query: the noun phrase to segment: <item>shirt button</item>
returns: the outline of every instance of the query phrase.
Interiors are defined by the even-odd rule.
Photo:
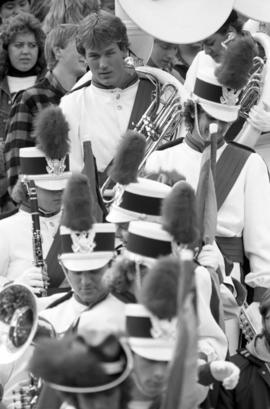
[[[267,373],[264,371],[262,371],[262,374],[265,375]]]
[[[8,105],[11,105],[12,103],[12,101],[10,99],[8,102]]]
[[[118,105],[117,108],[118,110],[122,110],[122,106],[120,105]]]

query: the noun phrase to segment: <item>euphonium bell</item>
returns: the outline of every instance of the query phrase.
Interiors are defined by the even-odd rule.
[[[38,318],[36,298],[32,292],[27,286],[20,284],[8,284],[0,293],[0,364],[7,364],[15,361],[20,358],[30,345],[31,343],[35,343],[40,336],[55,336],[55,331],[51,324],[46,320],[42,318]]]

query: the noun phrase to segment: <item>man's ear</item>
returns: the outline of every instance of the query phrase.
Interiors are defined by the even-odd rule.
[[[59,61],[61,60],[62,56],[63,49],[58,46],[54,46],[53,49],[53,50],[55,57],[56,60]]]

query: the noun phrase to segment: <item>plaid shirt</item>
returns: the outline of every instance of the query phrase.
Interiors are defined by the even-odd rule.
[[[62,97],[66,92],[53,74],[52,72],[48,72],[45,77],[38,82],[32,87],[19,94],[15,100],[10,113],[9,123],[7,129],[7,133],[4,150],[5,156],[5,163],[6,167],[9,191],[11,191],[17,181],[19,173],[19,166],[20,162],[19,157],[19,149],[23,147],[28,147],[35,146],[35,141],[32,136],[33,120],[36,113],[45,107],[50,104],[59,104]]]

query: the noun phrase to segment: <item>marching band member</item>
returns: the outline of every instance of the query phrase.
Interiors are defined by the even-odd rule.
[[[172,359],[175,342],[175,336],[176,326],[175,321],[168,323],[167,330],[159,336],[154,334],[163,327],[159,326],[159,320],[155,317],[141,304],[127,304],[125,312],[126,316],[126,329],[129,345],[133,353],[134,367],[132,375],[133,380],[132,401],[130,402],[129,409],[148,409],[151,405],[165,390],[168,373],[168,365]]]
[[[48,320],[53,326],[57,334],[62,334],[68,330],[71,325],[81,314],[85,310],[99,309],[101,305],[106,304],[109,298],[107,289],[103,285],[102,277],[108,266],[114,256],[115,232],[114,225],[107,223],[93,223],[92,204],[87,176],[73,174],[70,179],[63,196],[63,214],[61,222],[60,231],[61,248],[59,256],[59,262],[64,272],[71,289],[69,293],[64,295],[63,299],[59,299],[48,308],[39,314]],[[89,232],[88,240],[85,232]],[[110,307],[114,308],[112,303]]]
[[[29,285],[35,293],[39,293],[44,286],[42,276],[42,267],[33,266],[33,262],[42,264],[41,255],[47,264],[47,270],[51,280],[50,287],[57,288],[63,283],[64,276],[60,269],[56,270],[57,260],[54,253],[57,237],[56,232],[59,225],[62,194],[69,176],[69,150],[68,125],[59,107],[52,106],[46,108],[37,116],[34,133],[37,143],[36,147],[20,148],[20,162],[21,174],[14,193],[14,197],[21,202],[19,212],[10,217],[0,221],[0,250],[1,254],[0,265],[0,285],[12,280]],[[30,179],[34,181],[33,189],[29,184]],[[32,223],[36,212],[38,212],[38,218]],[[37,207],[37,209],[32,209],[31,204]],[[39,220],[40,227],[36,221]],[[45,276],[45,280],[50,279]]]
[[[235,355],[231,357],[232,362],[238,366],[240,370],[240,378],[237,386],[233,391],[223,391],[223,403],[220,404],[219,408],[238,409],[262,409],[268,407],[270,403],[270,372],[269,368],[270,358],[270,292],[268,288],[261,300],[259,307],[260,314],[262,322],[262,331],[258,334],[252,333],[253,339],[250,339],[245,348],[243,348]]]
[[[212,65],[205,64],[197,74],[193,97],[185,106],[184,115],[188,132],[184,142],[165,150],[153,153],[145,164],[148,171],[176,170],[185,176],[187,180],[196,190],[199,178],[203,151],[209,138],[209,127],[211,123],[217,124],[217,145],[216,192],[218,207],[218,216],[216,236],[216,240],[221,251],[226,260],[226,274],[223,266],[223,274],[231,289],[223,299],[231,306],[235,305],[232,296],[240,296],[231,279],[235,279],[245,283],[249,289],[254,289],[253,300],[258,300],[262,292],[270,285],[269,264],[270,260],[268,249],[270,244],[268,232],[270,228],[270,218],[268,210],[270,198],[270,191],[267,167],[259,155],[224,142],[224,136],[231,122],[235,121],[238,115],[237,96],[234,91],[221,86],[214,73]],[[244,273],[242,269],[245,255],[249,260],[250,269]],[[236,320],[234,320],[236,327],[233,331],[234,333],[238,327]],[[230,315],[234,310],[230,308]]]
[[[79,29],[77,44],[78,50],[85,57],[93,79],[80,86],[62,99],[60,105],[70,125],[71,152],[71,170],[81,171],[84,166],[84,155],[83,148],[84,142],[91,141],[93,153],[96,160],[98,173],[103,173],[111,163],[123,134],[129,128],[133,128],[151,102],[154,86],[148,78],[139,74],[131,67],[126,65],[125,60],[129,43],[125,26],[119,18],[101,9],[98,13],[93,13],[83,20]]]

